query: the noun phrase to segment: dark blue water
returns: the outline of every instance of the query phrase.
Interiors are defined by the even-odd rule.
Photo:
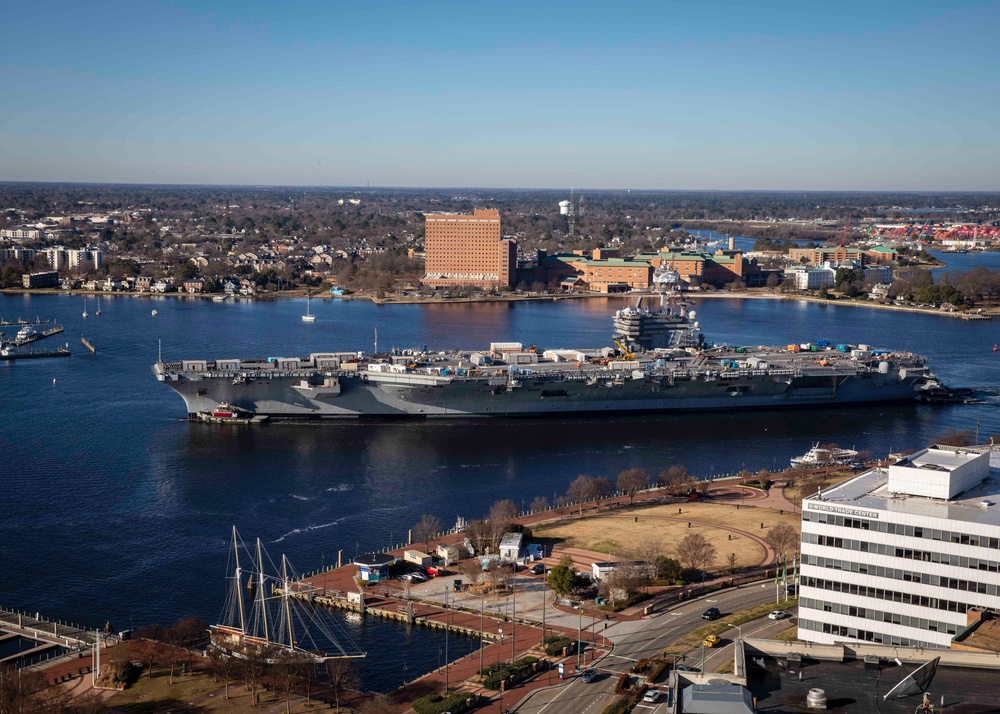
[[[945,264],[944,268],[933,269],[932,273],[937,276],[944,272],[955,271],[966,272],[977,267],[985,267],[992,270],[1000,270],[1000,252],[977,252],[962,254],[951,254],[938,251],[928,251],[933,256]]]
[[[817,440],[880,452],[918,446],[947,429],[979,429],[983,437],[1000,432],[1000,413],[993,397],[981,405],[890,407],[861,410],[682,415],[609,419],[386,423],[270,424],[257,429],[183,423],[184,402],[151,377],[160,339],[165,359],[302,355],[334,349],[370,349],[376,324],[381,347],[484,348],[492,341],[516,340],[550,347],[607,345],[616,300],[478,305],[378,306],[363,302],[313,302],[317,323],[301,323],[304,301],[223,304],[185,299],[102,299],[103,315],[82,320],[80,297],[54,296],[0,296],[0,317],[50,316],[64,323],[74,357],[0,365],[0,453],[4,454],[0,565],[0,603],[92,625],[111,619],[118,628],[194,614],[213,621],[222,607],[229,529],[235,523],[245,538],[262,537],[273,557],[283,552],[302,571],[372,548],[400,541],[423,513],[433,513],[449,526],[457,516],[478,517],[497,499],[509,497],[527,505],[535,496],[561,494],[579,473],[612,476],[635,465],[654,473],[678,462],[701,474],[783,465]],[[990,348],[999,339],[995,324],[840,306],[748,299],[705,299],[696,307],[708,338],[733,344],[783,344],[820,338],[908,349],[932,356],[934,371],[949,384],[996,389],[1000,359]],[[392,625],[368,621],[353,626],[362,646],[387,661],[366,663],[365,686],[385,688],[401,682],[401,657],[411,674],[436,666],[439,635],[419,630],[409,635]],[[97,355],[87,354],[78,341],[82,332],[98,347]]]

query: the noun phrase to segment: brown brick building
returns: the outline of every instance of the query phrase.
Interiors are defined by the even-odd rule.
[[[476,209],[472,215],[448,214],[425,214],[425,275],[420,282],[430,287],[441,288],[471,285],[484,288],[510,287],[514,280],[516,268],[516,241],[502,238],[499,211],[494,209]]]

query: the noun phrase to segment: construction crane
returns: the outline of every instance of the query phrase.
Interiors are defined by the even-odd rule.
[[[621,351],[624,357],[629,360],[635,360],[635,354],[629,351],[624,345],[618,338],[613,338],[614,343],[616,344]]]

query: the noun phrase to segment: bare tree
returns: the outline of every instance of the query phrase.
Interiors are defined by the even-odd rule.
[[[286,714],[290,714],[290,699],[296,683],[297,677],[296,669],[299,665],[298,659],[291,650],[283,650],[278,653],[273,662],[271,670],[271,680],[278,692],[284,695]]]
[[[949,429],[943,433],[935,436],[930,443],[945,446],[956,446],[960,447],[967,446],[975,445],[975,437],[973,432],[968,430],[960,431]]]
[[[676,544],[676,554],[679,560],[687,569],[700,571],[704,574],[715,560],[717,555],[715,547],[701,534],[691,533]]]
[[[481,554],[489,550],[491,542],[491,531],[486,521],[482,520],[475,520],[467,524],[465,533],[477,554]]]
[[[239,665],[239,660],[235,658],[229,653],[216,646],[210,646],[209,652],[212,663],[213,671],[217,677],[221,679],[224,683],[225,691],[225,699],[229,700],[229,686],[231,681],[237,673],[237,669]]]
[[[370,693],[365,695],[363,703],[359,706],[357,710],[359,714],[395,714],[399,707],[395,705],[388,695],[379,693]]]
[[[504,499],[494,503],[491,508],[488,520],[493,548],[497,548],[504,533],[506,532],[513,526],[516,519],[520,514],[520,510],[513,500],[509,499]]]
[[[353,660],[346,658],[334,658],[326,661],[326,667],[329,679],[329,684],[332,689],[338,713],[340,708],[340,697],[347,691],[356,691],[360,686],[360,675],[357,665]]]
[[[635,495],[649,486],[649,476],[647,472],[639,467],[625,470],[618,474],[617,479],[617,488],[619,492],[628,495],[630,504],[633,502]]]
[[[579,511],[582,516],[583,503],[592,500],[595,496],[596,488],[595,479],[586,475],[580,475],[570,484],[567,490],[567,496],[570,500],[579,504]]]
[[[425,548],[425,552],[430,552],[430,542],[441,533],[442,529],[440,519],[433,515],[429,514],[424,514],[419,521],[413,528],[413,537],[415,541],[424,543]]]
[[[473,560],[462,564],[461,569],[462,574],[467,578],[471,585],[476,585],[481,578],[483,573],[482,568],[478,560]]]
[[[245,641],[240,648],[240,656],[241,672],[246,687],[251,693],[251,703],[255,708],[258,704],[258,697],[257,690],[263,677],[268,671],[270,662],[274,656],[274,648]]]
[[[765,538],[766,542],[775,550],[777,556],[781,556],[795,549],[800,540],[798,532],[791,525],[782,522],[770,528]]]
[[[738,570],[737,563],[737,557],[735,553],[731,553],[726,557],[727,564],[730,574],[734,574]]]
[[[594,479],[594,500],[599,511],[602,500],[613,495],[615,491],[615,487],[611,480],[606,477],[598,477]]]
[[[696,478],[692,475],[684,465],[674,465],[659,474],[658,484],[672,495],[684,493],[695,487],[698,483]]]
[[[538,496],[532,500],[529,506],[529,512],[534,513],[545,511],[550,509],[550,504],[548,498],[544,496]]]

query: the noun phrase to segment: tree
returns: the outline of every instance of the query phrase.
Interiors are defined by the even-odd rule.
[[[545,511],[550,509],[550,503],[546,496],[538,496],[532,500],[529,506],[529,513],[535,513]]]
[[[950,429],[945,432],[934,437],[931,443],[946,446],[970,446],[975,444],[975,437],[973,432],[968,430],[960,431]]]
[[[640,468],[633,468],[620,472],[617,477],[617,488],[619,492],[628,495],[630,504],[632,503],[635,495],[639,492],[647,488],[649,484],[649,476],[647,472]]]
[[[559,564],[550,569],[547,578],[548,585],[556,594],[564,595],[574,590],[576,586],[576,575],[572,565],[572,561],[565,557]]]
[[[193,651],[203,646],[208,639],[208,624],[199,617],[189,616],[178,620],[169,627],[168,641],[172,644],[185,650],[187,654],[187,670],[191,670],[193,666]]]
[[[297,677],[296,669],[300,664],[295,652],[283,649],[275,656],[272,666],[271,679],[277,691],[284,695],[286,714],[290,714],[290,699],[296,683]]]
[[[515,520],[520,514],[520,510],[513,500],[509,499],[503,499],[494,503],[491,508],[488,520],[488,524],[490,528],[493,548],[498,547],[503,534],[511,528]]]
[[[696,482],[695,478],[684,465],[674,465],[659,474],[658,480],[658,484],[663,488],[673,495],[684,493],[695,486]]]
[[[257,691],[263,677],[267,672],[274,657],[274,647],[245,642],[241,645],[239,655],[242,674],[246,688],[251,692],[251,700],[252,706],[258,706]]]
[[[388,695],[380,693],[367,693],[363,701],[360,705],[357,710],[359,714],[393,714],[399,709]]]
[[[441,533],[442,529],[440,520],[435,515],[425,514],[413,528],[413,537],[415,541],[424,543],[425,547],[425,552],[430,552],[430,542]]]
[[[212,645],[208,650],[213,672],[215,676],[223,681],[225,686],[225,699],[229,700],[229,686],[231,681],[236,674],[239,664],[239,660],[218,646]]]
[[[738,568],[737,565],[737,558],[735,553],[731,553],[726,557],[727,564],[730,574],[735,574]]]
[[[482,554],[489,550],[491,542],[491,530],[485,520],[475,520],[467,524],[465,533],[477,554]]]
[[[340,697],[347,691],[357,690],[360,686],[360,675],[357,665],[353,660],[346,658],[334,658],[326,661],[326,667],[329,680],[329,685],[333,693],[338,713],[340,708]]]
[[[704,574],[716,558],[716,549],[702,534],[692,533],[684,537],[676,546],[676,552],[678,559],[687,569],[700,571]]]
[[[817,295],[819,299],[825,300],[829,299],[829,291],[827,285],[823,283],[819,289]]]
[[[682,578],[683,568],[680,562],[676,559],[664,556],[660,556],[655,559],[656,575],[658,579],[670,581],[676,581]]]
[[[579,511],[582,516],[583,503],[593,499],[596,491],[596,485],[592,477],[585,475],[580,475],[569,485],[566,495],[570,500],[579,504]]]
[[[593,480],[594,490],[594,500],[599,511],[602,500],[614,494],[614,484],[606,477],[598,477]]]
[[[765,537],[766,542],[775,550],[777,556],[782,556],[795,549],[800,540],[798,532],[789,524],[782,522],[769,529],[768,533]]]
[[[462,574],[466,577],[471,585],[476,585],[481,578],[483,573],[482,568],[478,560],[472,560],[462,564],[461,569]]]

